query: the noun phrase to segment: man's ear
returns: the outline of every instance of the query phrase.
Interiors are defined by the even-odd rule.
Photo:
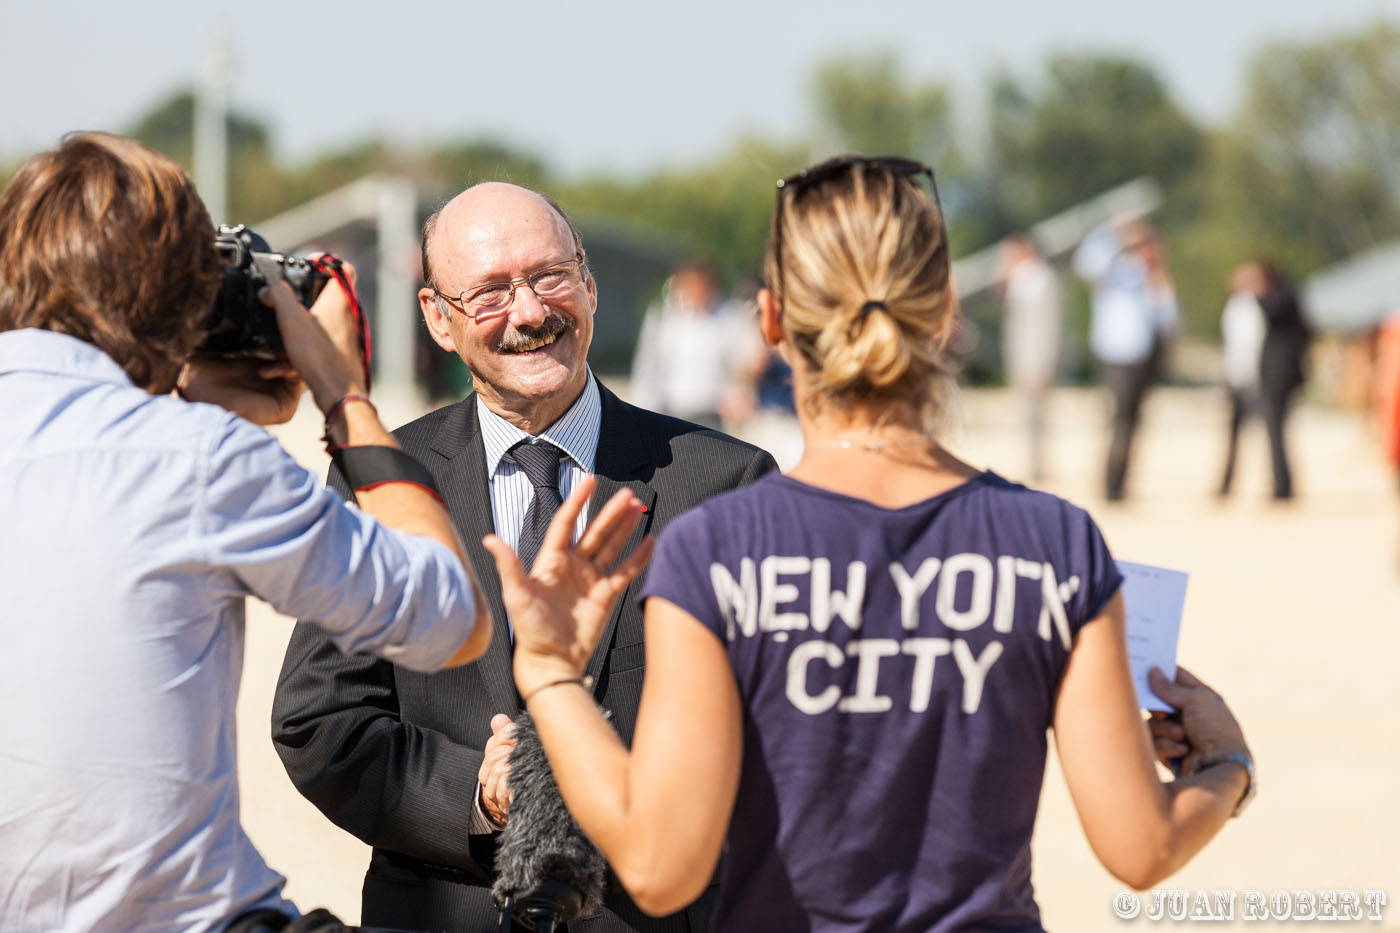
[[[428,330],[433,339],[441,348],[450,352],[456,353],[455,341],[452,335],[448,317],[439,305],[439,300],[435,292],[430,288],[424,287],[419,290],[418,295],[421,310]]]
[[[597,293],[596,280],[590,269],[586,278],[585,286],[591,310],[591,313],[596,313],[597,301]]]

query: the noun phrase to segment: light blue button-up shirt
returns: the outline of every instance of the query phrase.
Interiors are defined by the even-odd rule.
[[[1151,354],[1158,339],[1170,337],[1178,327],[1179,313],[1174,291],[1169,285],[1151,282],[1146,265],[1137,256],[1124,252],[1118,234],[1110,227],[1100,227],[1084,239],[1074,255],[1075,272],[1093,285],[1090,347],[1101,362],[1117,365],[1132,365],[1146,360]]]
[[[266,866],[239,824],[234,713],[243,656],[245,595],[256,595],[287,615],[316,620],[343,651],[371,651],[418,671],[438,669],[472,632],[474,611],[469,580],[451,552],[434,541],[392,532],[327,490],[265,431],[213,406],[154,396],[135,387],[113,361],[86,342],[44,330],[0,332],[0,644],[7,662],[0,680],[0,930],[210,930],[253,907],[291,908],[281,899],[282,878]]]

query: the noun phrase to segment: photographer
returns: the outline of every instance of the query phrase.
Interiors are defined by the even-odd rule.
[[[11,664],[0,684],[0,746],[6,758],[0,774],[0,930],[225,929],[235,917],[263,910],[296,916],[280,893],[284,879],[265,865],[239,824],[234,712],[243,655],[245,595],[257,595],[285,614],[314,620],[341,651],[373,653],[418,672],[465,664],[486,650],[491,628],[450,520],[426,478],[382,426],[367,398],[346,293],[332,283],[307,314],[284,282],[267,290],[289,358],[285,364],[191,360],[222,275],[209,216],[182,168],[130,139],[83,133],[24,163],[0,198],[0,585],[5,601],[0,631]],[[291,418],[304,383],[327,418],[327,443],[343,450],[360,509],[347,506],[249,420],[269,425]]]

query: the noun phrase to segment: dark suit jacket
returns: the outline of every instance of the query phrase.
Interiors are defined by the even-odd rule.
[[[313,624],[298,623],[291,639],[273,702],[273,742],[295,786],[335,823],[375,848],[363,891],[363,925],[401,929],[486,930],[497,915],[489,895],[496,838],[469,835],[469,818],[492,714],[520,710],[512,676],[511,641],[494,563],[480,541],[494,526],[474,396],[400,427],[395,436],[435,476],[491,608],[494,626],[489,652],[474,664],[430,675],[413,673],[369,655],[343,656]],[[628,405],[600,386],[603,406],[595,469],[599,484],[590,508],[594,511],[622,486],[630,487],[648,509],[627,547],[628,552],[648,533],[656,533],[681,512],[714,495],[750,482],[776,466],[768,453],[726,435]],[[630,745],[643,678],[643,621],[636,599],[640,578],[623,594],[586,673],[595,676],[594,693]],[[655,920],[645,917],[612,878],[603,917],[570,925],[577,930],[705,930],[714,887],[685,913]],[[332,469],[332,484],[345,495],[345,481]]]
[[[1279,282],[1257,298],[1266,318],[1266,333],[1260,356],[1260,382],[1262,394],[1271,399],[1281,399],[1304,382],[1305,373],[1304,369],[1311,333],[1293,288],[1288,282]]]

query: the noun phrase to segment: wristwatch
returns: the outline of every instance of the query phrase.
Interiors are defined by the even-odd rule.
[[[1195,773],[1199,774],[1209,768],[1226,763],[1238,764],[1245,769],[1247,776],[1247,786],[1242,796],[1235,806],[1232,814],[1232,818],[1240,816],[1249,803],[1253,800],[1257,792],[1257,784],[1254,765],[1250,757],[1241,753],[1228,753],[1219,755],[1206,757],[1198,763]]]

